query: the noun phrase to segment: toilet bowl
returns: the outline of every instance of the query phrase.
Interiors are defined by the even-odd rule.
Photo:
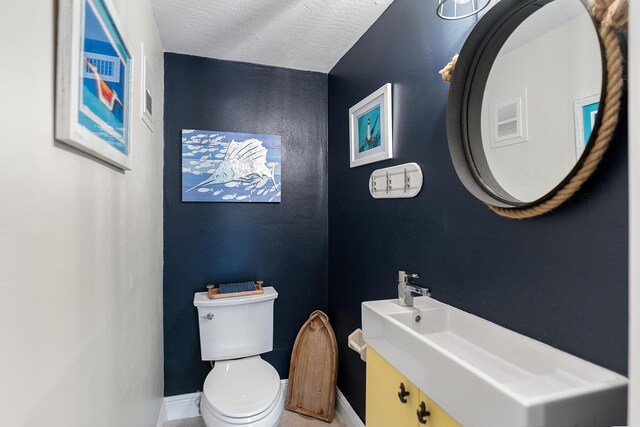
[[[258,356],[234,360],[217,362],[212,371],[208,374],[203,387],[203,394],[201,402],[201,410],[203,418],[207,427],[229,427],[233,426],[270,427],[277,426],[283,411],[285,398],[277,371],[273,367]]]

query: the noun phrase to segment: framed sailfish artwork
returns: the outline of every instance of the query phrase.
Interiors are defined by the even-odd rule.
[[[281,199],[281,137],[276,135],[254,134],[203,130],[186,129],[182,131],[181,149],[182,157],[182,202],[240,202],[279,203]]]
[[[58,32],[56,99],[56,139],[66,143],[124,170],[131,169],[131,93],[133,60],[130,46],[111,0],[59,0],[60,14]]]

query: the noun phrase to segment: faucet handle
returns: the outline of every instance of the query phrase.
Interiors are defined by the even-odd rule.
[[[419,277],[419,275],[414,273],[410,273],[403,271],[399,271],[399,282],[410,282],[414,279],[420,278]]]

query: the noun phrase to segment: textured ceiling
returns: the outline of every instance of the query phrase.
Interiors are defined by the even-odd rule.
[[[394,0],[151,0],[165,51],[230,60],[277,66],[305,70],[328,72]]]

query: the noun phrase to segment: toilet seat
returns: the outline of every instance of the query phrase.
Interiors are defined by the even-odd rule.
[[[201,406],[201,410],[203,418],[207,427],[234,427],[238,426],[267,427],[272,427],[277,426],[283,411],[285,397],[283,392],[279,392],[278,396],[271,406],[263,412],[249,417],[228,417],[216,411],[211,406],[207,400],[203,399]]]
[[[241,359],[216,362],[214,369],[210,372],[204,383],[201,409],[207,426],[220,425],[259,425],[254,423],[264,419],[264,425],[276,425],[284,405],[284,396],[277,371],[268,363],[257,356]]]

